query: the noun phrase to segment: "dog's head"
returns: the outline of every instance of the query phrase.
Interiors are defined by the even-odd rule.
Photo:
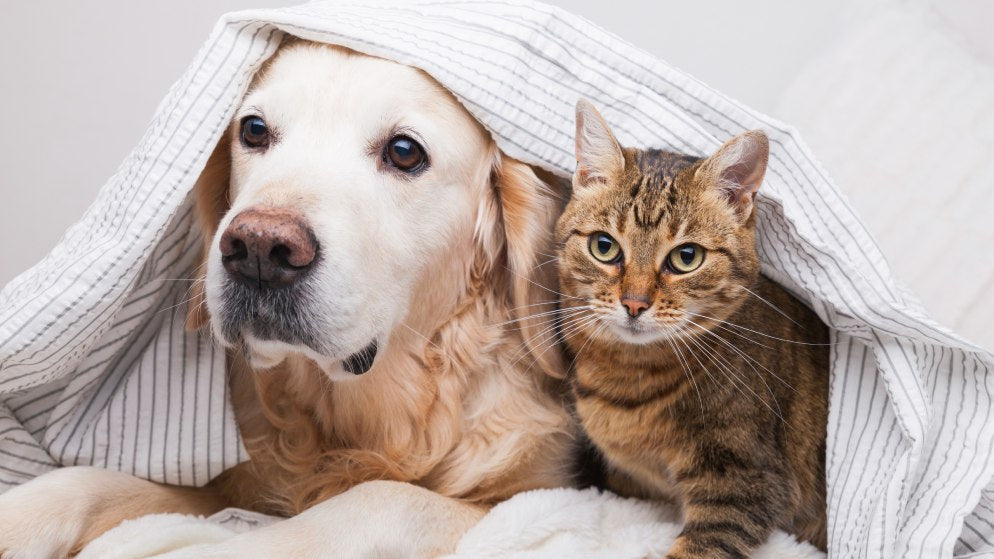
[[[493,291],[513,308],[532,304],[535,255],[545,241],[554,203],[529,167],[501,155],[489,135],[446,90],[418,69],[334,47],[298,42],[284,47],[257,77],[196,187],[198,209],[206,230],[206,281],[191,305],[190,327],[199,327],[209,319],[216,338],[229,347],[240,341],[254,369],[274,366],[293,353],[308,356],[333,379],[346,379],[365,372],[396,338],[409,330],[426,334],[450,316],[473,280],[494,281]]]

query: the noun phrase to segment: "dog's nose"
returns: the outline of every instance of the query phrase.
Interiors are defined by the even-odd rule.
[[[627,309],[629,316],[636,318],[650,306],[650,302],[647,297],[640,296],[624,295],[621,300],[622,305]]]
[[[233,278],[245,284],[262,288],[279,288],[291,285],[312,265],[317,255],[318,245],[313,232],[300,215],[288,209],[259,207],[244,210],[235,217],[220,238],[220,249],[224,267]]]

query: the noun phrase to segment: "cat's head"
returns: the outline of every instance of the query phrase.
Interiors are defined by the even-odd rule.
[[[704,159],[657,150],[622,148],[604,119],[590,103],[581,100],[577,105],[576,159],[572,196],[556,228],[562,297],[564,335],[568,337],[572,328],[634,344],[642,344],[700,333],[701,325],[713,325],[712,319],[725,319],[741,305],[758,277],[759,263],[755,247],[754,198],[764,176],[768,157],[768,139],[762,131],[749,131],[726,142],[716,153]]]

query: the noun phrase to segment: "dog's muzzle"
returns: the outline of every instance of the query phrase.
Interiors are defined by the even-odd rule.
[[[319,353],[329,350],[321,344],[311,312],[303,302],[308,299],[307,282],[303,280],[316,266],[320,256],[315,234],[301,215],[289,209],[257,206],[245,210],[236,215],[221,235],[219,246],[222,264],[227,276],[218,319],[225,338],[232,340],[248,332],[258,339],[280,341],[292,345],[304,345]]]
[[[320,259],[319,246],[313,231],[299,214],[284,208],[252,207],[237,214],[221,235],[219,245],[222,263],[228,277],[224,290],[223,307],[218,317],[225,337],[232,340],[249,333],[254,339],[279,341],[294,346],[304,346],[321,355],[341,355],[344,350],[322,339],[318,326],[320,322],[306,302],[313,298],[312,289],[304,279]],[[342,369],[353,375],[361,375],[371,368],[377,355],[378,345],[375,339],[361,349],[345,358],[341,363]]]

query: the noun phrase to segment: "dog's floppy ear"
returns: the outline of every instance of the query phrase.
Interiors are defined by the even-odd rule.
[[[229,208],[230,156],[230,140],[226,132],[215,147],[194,187],[194,200],[196,217],[200,225],[202,237],[200,263],[196,270],[187,310],[186,329],[190,331],[198,330],[209,321],[205,290],[206,264],[210,246],[220,221]]]
[[[552,246],[552,230],[562,205],[562,198],[527,165],[504,155],[495,148],[492,181],[495,198],[492,212],[500,223],[498,228],[504,238],[491,240],[487,252],[498,255],[493,265],[504,269],[496,270],[492,277],[506,278],[507,299],[511,307],[512,318],[516,319],[529,356],[534,364],[552,376],[562,377],[565,371],[562,356],[556,342],[556,331],[550,325],[551,312],[556,308],[558,285]]]

